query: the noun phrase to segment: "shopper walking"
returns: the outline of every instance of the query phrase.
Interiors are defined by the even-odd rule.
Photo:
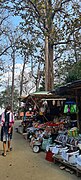
[[[9,105],[8,105],[5,110],[2,114],[1,117],[1,127],[2,125],[1,130],[1,140],[3,143],[3,151],[2,155],[5,156],[6,156],[6,152],[8,151],[9,152],[10,151],[10,147],[12,136],[13,126],[14,122],[14,118],[13,114],[11,110],[11,106]],[[8,143],[8,150],[7,147],[6,148],[7,145],[6,144]]]

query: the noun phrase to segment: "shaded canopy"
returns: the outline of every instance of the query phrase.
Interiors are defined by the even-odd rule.
[[[66,84],[57,88],[50,92],[53,93],[56,95],[63,96],[63,95],[67,97],[67,96],[74,97],[77,95],[77,92],[80,97],[81,93],[81,80],[79,80],[69,83]]]

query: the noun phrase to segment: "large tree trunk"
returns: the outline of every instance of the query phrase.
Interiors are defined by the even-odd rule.
[[[13,106],[14,94],[14,77],[15,65],[15,49],[13,49],[12,56],[12,63],[13,61],[12,70],[12,88],[11,97],[11,101],[12,113],[13,111]]]
[[[47,33],[46,33],[47,35],[45,37],[45,90],[48,91],[53,90],[54,77],[52,76],[54,76],[53,69],[53,46],[51,40],[51,34],[53,26],[52,13],[52,4],[51,0],[47,1],[46,2],[47,10],[45,10],[45,14],[47,18],[46,18],[45,22],[46,24]]]
[[[49,84],[49,78],[48,80],[49,76],[49,71],[48,58],[48,37],[46,35],[45,40],[45,89],[47,92]]]
[[[48,37],[46,37],[45,40],[45,90],[48,91],[53,90],[54,77],[53,76],[53,47],[50,43],[48,39]]]
[[[50,76],[49,83],[49,89],[47,90],[53,90],[54,86],[54,75],[53,62],[53,45],[49,43],[49,71],[50,75],[48,76]]]
[[[24,56],[24,61],[22,70],[20,83],[20,97],[22,95],[23,87],[23,80],[25,67],[26,61],[26,53]]]

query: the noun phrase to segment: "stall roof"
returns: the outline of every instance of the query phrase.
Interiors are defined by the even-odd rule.
[[[25,98],[26,98],[30,95],[24,95],[26,96],[21,96],[20,95],[19,100],[23,102]]]
[[[66,84],[62,86],[60,86],[52,91],[50,92],[52,93],[60,95],[67,95],[65,96],[70,95],[75,96],[78,90],[78,92],[81,96],[81,80],[76,80],[78,81],[74,81]]]
[[[48,95],[49,93],[49,91],[36,91],[36,92],[29,94],[32,95]],[[51,93],[50,92],[50,94],[51,94]]]
[[[30,94],[27,96],[22,97],[19,99],[23,102],[27,102],[26,101],[32,98],[36,100],[37,99],[42,100],[65,100],[65,96],[64,99],[63,98],[63,97],[58,96],[60,95],[55,95],[54,92],[52,93],[48,91],[38,91],[40,92],[35,92]],[[60,98],[61,98],[62,99],[60,99]]]
[[[41,100],[44,101],[46,100],[47,101],[55,100],[53,101],[59,101],[57,100],[61,101],[66,100],[66,98],[62,98],[58,97],[56,98],[52,97],[54,98],[45,98]]]
[[[39,92],[34,92],[28,95],[23,96],[19,97],[19,100],[23,102],[24,102],[31,97],[43,97],[47,96],[49,92],[47,91],[37,91]],[[50,92],[50,94],[51,94],[51,93]]]
[[[31,93],[30,96],[35,97],[47,97],[52,95],[53,94],[48,92],[50,91],[39,91],[37,92]]]
[[[25,96],[22,96],[18,99],[24,102],[31,97],[33,97],[38,98],[36,97],[41,98],[43,99],[44,98],[50,99],[53,98],[58,98],[65,97],[66,99],[67,95],[70,95],[75,96],[78,89],[78,92],[81,96],[81,80],[76,80],[78,81],[71,82],[66,84],[62,86],[60,86],[49,92],[50,91],[41,91],[35,92]]]
[[[25,98],[24,100],[26,101],[27,99],[34,98],[34,99],[39,98],[39,99],[46,98],[50,98],[54,97],[54,94],[51,93],[47,91],[38,91],[40,92],[35,92],[30,94],[26,97]]]

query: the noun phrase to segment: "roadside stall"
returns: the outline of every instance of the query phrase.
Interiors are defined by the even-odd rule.
[[[59,113],[61,113],[61,109],[63,114],[63,105],[66,100],[66,97],[62,96],[62,97],[58,95],[56,95],[53,93],[48,92],[44,91],[40,91],[42,92],[37,92],[30,94],[24,99],[26,109],[29,108],[29,104],[31,104],[32,110],[34,112],[38,111],[40,115],[43,115],[45,120],[47,121],[50,120],[50,121],[53,120],[54,116],[59,116]],[[47,117],[47,114],[51,115],[49,116],[51,117]],[[53,118],[52,116],[53,114]]]
[[[68,123],[68,130],[66,134],[64,134],[64,132],[59,133],[57,137],[54,142],[56,143],[52,146],[49,146],[48,151],[47,150],[46,154],[49,154],[50,150],[51,151],[51,155],[54,163],[59,162],[60,165],[61,163],[60,169],[64,169],[71,173],[77,172],[76,173],[78,177],[81,173],[81,133],[80,135],[81,131],[81,80],[79,80],[74,82],[66,84],[65,86],[62,86],[56,89],[56,94],[63,95],[67,94],[66,95],[66,99],[67,97],[64,107],[64,113],[68,119],[69,120]],[[49,160],[49,158],[50,157],[46,156],[46,159]],[[54,92],[55,94],[55,89]],[[52,92],[53,94],[53,91]]]
[[[61,163],[60,169],[69,169],[68,172],[72,173],[72,172],[76,171],[77,177],[81,171],[81,133],[80,135],[81,129],[81,82],[80,80],[75,82],[67,84],[58,88],[51,92],[35,92],[24,98],[23,102],[25,103],[25,111],[26,113],[30,106],[33,112],[32,117],[32,123],[31,127],[26,127],[27,129],[27,139],[29,139],[30,145],[34,152],[36,153],[41,151],[41,150],[45,151],[46,156],[45,157],[46,160],[53,162],[57,162]],[[26,120],[28,119],[26,116]]]
[[[27,125],[27,122],[32,121],[32,122],[35,121],[36,123],[39,122],[39,124],[43,124],[43,123],[51,121],[54,123],[59,122],[59,117],[63,115],[63,109],[64,103],[66,100],[66,99],[63,95],[63,97],[58,96],[60,95],[56,95],[53,93],[48,92],[44,91],[40,91],[42,92],[37,92],[30,94],[22,99],[20,100],[23,101],[25,105],[24,108],[24,112],[23,123]],[[27,116],[27,112],[31,112],[31,115],[30,117]],[[53,122],[54,120],[55,122]],[[30,110],[31,108],[31,111]]]
[[[74,108],[74,112],[71,112],[71,108],[69,112],[66,112],[66,114],[68,114],[71,118],[73,120],[77,120],[77,126],[80,132],[81,132],[81,80],[78,80],[70,83],[68,83],[63,86],[61,86],[57,88],[53,91],[50,91],[53,93],[57,95],[58,94],[60,96],[65,96],[66,98],[66,105],[70,106],[68,107],[75,106]]]

